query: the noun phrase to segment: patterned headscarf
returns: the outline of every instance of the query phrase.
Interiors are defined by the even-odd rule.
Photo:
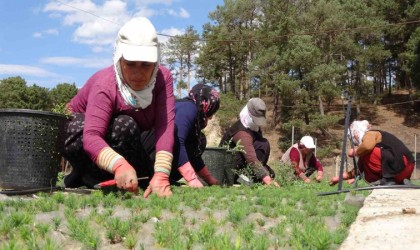
[[[350,126],[351,138],[356,146],[360,145],[365,134],[367,132],[370,130],[371,126],[367,120],[364,120],[360,121],[353,121],[353,122]],[[358,137],[356,140],[356,136]]]
[[[201,84],[197,84],[190,90],[189,94],[189,98],[193,100],[196,104],[196,105],[200,107],[206,117],[209,117],[215,114],[219,108],[220,104],[220,100],[218,92],[213,88],[210,86],[200,83]]]
[[[198,108],[198,112],[195,127],[195,133],[197,141],[197,145],[202,145],[204,140],[206,140],[205,135],[200,131],[206,126],[207,118],[215,114],[219,108],[220,104],[220,99],[217,91],[213,88],[207,85],[201,83],[195,85],[190,91],[188,97],[185,98],[192,100]],[[198,147],[195,155],[199,156],[203,153],[204,149],[202,147]]]

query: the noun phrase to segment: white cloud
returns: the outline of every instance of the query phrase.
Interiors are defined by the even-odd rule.
[[[171,27],[172,28],[167,29],[163,29],[161,32],[157,32],[160,34],[164,34],[168,36],[158,36],[159,42],[161,43],[165,43],[169,40],[170,36],[181,35],[185,33],[186,32],[182,29],[179,29]]]
[[[75,27],[73,34],[73,41],[77,43],[89,45],[94,52],[109,50],[110,46],[114,44],[116,35],[120,27],[127,21],[134,16],[141,16],[150,17],[167,13],[174,16],[188,19],[190,15],[186,9],[180,7],[178,11],[170,9],[160,9],[147,7],[150,5],[155,5],[159,4],[168,6],[172,5],[175,0],[137,0],[133,1],[113,0],[100,1],[86,0],[59,0],[61,1],[50,0],[44,7],[43,11],[49,13],[49,16],[61,20],[64,26]],[[34,37],[40,38],[48,34],[53,34],[55,33],[35,32]],[[178,32],[174,33],[169,33],[169,35],[182,34]],[[168,40],[165,38],[160,38],[160,40]]]
[[[159,4],[163,4],[168,6],[172,4],[175,1],[173,0],[136,0],[136,5],[144,5]]]
[[[35,32],[33,35],[33,37],[37,38],[41,38],[45,36],[43,35],[58,35],[59,33],[57,29],[49,29],[47,30],[42,31],[38,32]]]
[[[75,66],[85,68],[102,68],[108,66],[113,63],[112,62],[112,57],[111,59],[91,58],[86,58],[66,57],[49,57],[45,58],[42,58],[40,61],[45,64],[49,64],[63,66]]]
[[[42,37],[42,33],[40,32],[35,32],[33,35],[33,37],[37,38],[41,38]]]
[[[189,12],[183,8],[180,8],[179,12],[176,11],[172,9],[167,9],[167,13],[172,16],[184,18],[189,18],[190,16]]]
[[[158,12],[152,9],[145,7],[139,7],[135,15],[136,16],[151,17],[158,14]]]
[[[42,68],[28,65],[22,65],[4,64],[0,64],[0,75],[27,75],[41,77],[54,77],[58,75],[55,73],[50,72]]]
[[[50,1],[43,9],[44,12],[49,12],[56,17],[61,18],[64,25],[67,26],[77,26],[77,27],[73,34],[73,40],[76,42],[93,46],[98,50],[97,46],[108,46],[114,43],[116,34],[123,23],[130,19],[131,15],[127,10],[127,6],[126,2],[118,0],[110,0],[106,1],[101,5],[96,4],[90,0],[64,0],[60,1]]]
[[[177,35],[181,35],[185,33],[185,30],[183,29],[179,29],[171,27],[172,28],[167,29],[163,29],[161,33],[167,35],[173,36]]]
[[[189,12],[183,8],[181,8],[180,11],[179,16],[183,18],[189,18],[190,16]]]
[[[49,29],[44,31],[45,34],[54,35],[58,35],[59,33],[57,29]]]

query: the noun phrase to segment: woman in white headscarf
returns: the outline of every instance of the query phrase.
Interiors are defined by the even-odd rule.
[[[154,174],[144,194],[145,198],[152,192],[160,196],[168,196],[172,194],[169,185],[174,139],[174,109],[173,80],[170,71],[159,64],[160,53],[156,30],[150,21],[142,16],[132,19],[122,26],[118,33],[115,46],[113,65],[101,70],[93,75],[74,98],[66,106],[74,114],[67,127],[67,137],[65,143],[64,157],[71,163],[73,170],[71,174],[65,177],[64,184],[68,187],[75,187],[83,185],[90,187],[99,182],[114,179],[117,187],[133,192],[138,192],[138,175],[148,176],[147,170],[151,161],[145,152],[140,136],[140,132],[154,129],[156,138],[156,160],[154,164]]]
[[[365,180],[370,183],[379,181],[381,185],[386,185],[403,184],[405,179],[410,180],[414,167],[414,159],[409,149],[405,146],[403,142],[393,135],[387,132],[378,130],[371,130],[371,126],[367,120],[355,121],[350,125],[351,138],[354,142],[355,148],[348,151],[348,157],[358,157],[358,167],[360,171],[364,173]],[[354,178],[354,169],[344,176],[348,179]],[[331,182],[331,184],[335,184],[338,178],[336,177]]]
[[[244,152],[240,152],[239,156],[237,159],[237,169],[242,169],[248,166],[250,166],[253,171],[254,179],[267,185],[273,185],[279,188],[279,184],[274,180],[275,174],[274,172],[267,164],[270,153],[270,145],[267,139],[263,137],[261,129],[266,123],[266,119],[265,115],[266,111],[266,106],[264,101],[259,98],[251,98],[239,114],[239,118],[224,134],[219,145],[222,146],[229,143],[228,147],[233,148],[240,144],[243,148]]]

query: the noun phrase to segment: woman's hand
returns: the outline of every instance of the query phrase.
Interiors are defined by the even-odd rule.
[[[151,180],[149,185],[144,194],[144,198],[148,198],[150,194],[154,193],[159,197],[167,197],[172,195],[172,192],[170,188],[169,177],[168,175],[162,172],[156,172]]]
[[[124,158],[120,158],[120,159],[116,161],[113,168],[114,176],[115,181],[118,188],[127,190],[128,191],[136,193],[138,192],[138,182],[137,175],[135,170]]]
[[[274,185],[276,187],[280,187],[280,185],[274,180],[269,176],[265,176],[262,180],[265,185]]]
[[[356,155],[357,147],[354,147],[354,150],[353,148],[349,149],[347,154],[349,158],[350,157],[354,157],[358,155]]]

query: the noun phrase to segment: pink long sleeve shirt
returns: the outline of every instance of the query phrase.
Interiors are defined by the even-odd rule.
[[[145,109],[135,109],[125,103],[118,89],[113,66],[111,66],[99,71],[92,76],[74,98],[70,102],[68,106],[75,113],[85,113],[85,123],[83,133],[83,147],[94,163],[97,162],[97,158],[100,152],[103,148],[108,146],[104,139],[112,117],[119,115],[128,115],[136,121],[141,131],[155,129],[156,147],[156,152],[162,151],[173,152],[174,136],[174,121],[175,113],[174,108],[173,79],[169,70],[162,66],[159,66],[155,85],[153,91],[153,99],[151,104]]]

